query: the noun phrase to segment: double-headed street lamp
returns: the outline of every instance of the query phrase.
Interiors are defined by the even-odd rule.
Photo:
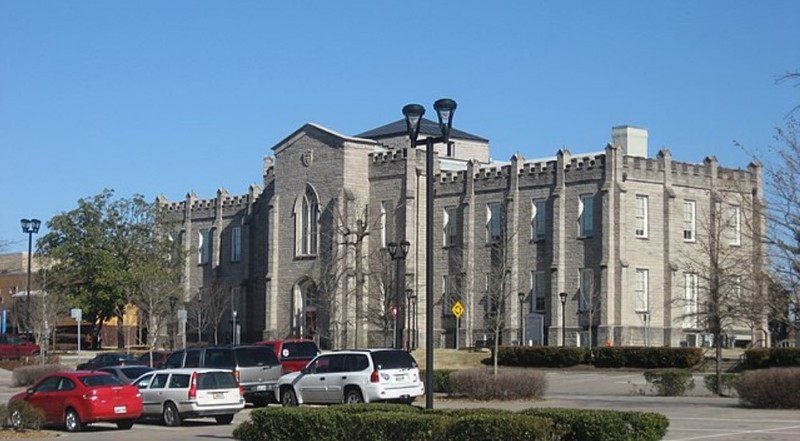
[[[559,295],[561,303],[561,320],[562,324],[561,329],[562,327],[561,338],[561,346],[565,348],[565,307],[568,296],[566,292],[561,292]]]
[[[21,219],[21,225],[24,233],[28,234],[28,255],[27,278],[26,310],[26,320],[25,325],[28,331],[30,331],[30,303],[31,281],[32,250],[32,235],[38,233],[41,223],[40,219]]]
[[[426,409],[433,409],[433,268],[433,230],[433,197],[434,175],[433,152],[434,143],[448,143],[452,126],[453,116],[457,106],[454,100],[445,98],[437,100],[434,105],[439,121],[440,137],[426,137],[424,141],[418,141],[421,120],[425,112],[424,107],[418,104],[409,104],[403,107],[403,111],[412,148],[425,144],[426,148],[426,265],[426,276],[425,280],[426,296]]]
[[[410,246],[409,241],[405,240],[399,244],[394,242],[387,243],[387,249],[390,256],[396,263],[395,278],[395,293],[394,298],[396,313],[394,318],[395,324],[395,337],[394,348],[399,349],[404,347],[403,343],[404,307],[403,309],[405,299],[402,296],[401,292],[403,283],[405,278],[403,274],[401,278],[401,261],[405,260]]]

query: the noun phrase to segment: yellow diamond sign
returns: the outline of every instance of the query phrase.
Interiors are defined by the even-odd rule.
[[[464,312],[464,308],[460,301],[456,301],[453,305],[451,309],[451,311],[456,318],[460,318],[463,314]]]

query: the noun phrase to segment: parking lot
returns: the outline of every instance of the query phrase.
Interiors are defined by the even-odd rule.
[[[713,440],[760,440],[783,441],[795,440],[800,432],[800,413],[796,410],[772,410],[739,408],[737,398],[714,398],[702,385],[702,376],[695,377],[697,388],[686,397],[661,397],[638,394],[646,386],[641,372],[595,372],[560,370],[547,371],[549,390],[545,401],[537,402],[477,402],[439,398],[435,402],[436,408],[468,408],[491,407],[518,410],[535,406],[649,411],[661,413],[669,418],[670,426],[665,441]],[[99,424],[77,434],[55,431],[61,439],[99,440],[132,441],[147,439],[169,441],[221,439],[233,439],[232,431],[237,423],[246,420],[252,409],[248,408],[236,415],[233,425],[220,426],[209,420],[188,421],[183,428],[170,428],[154,423],[138,423],[130,431],[119,431],[113,425]],[[16,389],[8,388],[10,374],[0,374],[0,401],[5,402]],[[424,400],[416,404],[424,406]]]

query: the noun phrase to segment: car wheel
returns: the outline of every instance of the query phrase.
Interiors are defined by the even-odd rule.
[[[281,403],[283,407],[294,407],[298,406],[298,402],[296,394],[291,387],[286,387],[281,390]]]
[[[345,403],[348,404],[360,403],[364,402],[363,397],[359,389],[355,388],[350,388],[345,393]]]
[[[66,430],[70,432],[78,432],[82,430],[82,425],[78,413],[74,409],[70,408],[66,410],[64,422]]]
[[[18,409],[14,410],[10,416],[10,424],[13,428],[18,430],[22,429],[22,412]]]
[[[163,410],[162,419],[164,424],[171,427],[176,426],[180,426],[182,422],[180,415],[177,409],[173,403],[167,403]]]
[[[123,421],[118,421],[116,424],[118,428],[122,430],[126,430],[131,429],[134,424],[134,420],[121,420]]]
[[[230,424],[234,418],[234,414],[230,414],[228,415],[224,415],[216,416],[215,419],[217,423],[221,425]]]

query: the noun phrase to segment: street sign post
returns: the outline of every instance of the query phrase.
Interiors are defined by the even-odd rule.
[[[451,311],[456,318],[455,343],[456,350],[459,348],[460,319],[464,312],[464,307],[458,299],[452,306]]]
[[[77,321],[77,353],[78,363],[80,363],[81,339],[81,329],[82,313],[82,309],[78,308],[71,308],[70,313],[71,317]]]

